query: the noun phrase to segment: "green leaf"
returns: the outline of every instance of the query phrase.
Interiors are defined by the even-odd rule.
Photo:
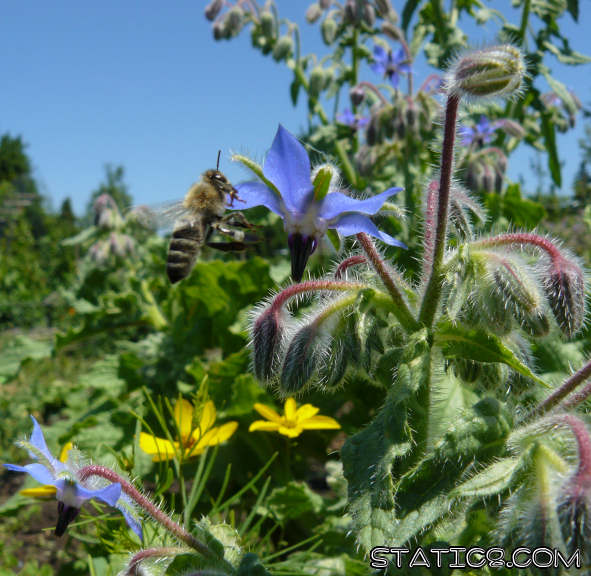
[[[290,86],[290,95],[293,106],[295,107],[297,104],[299,93],[301,87],[301,83],[298,77],[296,75]]]
[[[533,200],[522,198],[519,182],[508,185],[503,195],[492,193],[486,194],[484,198],[487,209],[490,213],[504,216],[515,226],[531,229],[538,225],[543,218],[546,217],[546,211],[543,205]]]
[[[270,573],[264,568],[256,554],[248,553],[243,556],[236,572],[236,576],[270,576]]]
[[[550,115],[545,111],[542,115],[542,133],[545,147],[548,154],[548,165],[553,182],[559,187],[561,186],[561,170],[556,146],[555,127],[551,120]]]
[[[567,9],[568,11],[572,16],[575,21],[578,21],[579,15],[579,0],[567,0]]]
[[[250,170],[271,190],[280,197],[282,196],[279,191],[273,183],[265,177],[262,166],[259,165],[259,164],[247,157],[239,154],[233,154],[231,160],[240,163]]]
[[[60,244],[64,246],[73,246],[82,244],[91,239],[97,236],[98,231],[97,227],[93,226],[89,226],[81,231],[81,232],[72,237],[62,240]]]
[[[302,482],[291,481],[287,485],[274,489],[265,501],[265,505],[276,515],[280,522],[289,519],[294,519],[307,514],[317,514],[322,510],[323,504],[322,498],[311,490],[306,483]]]
[[[325,166],[319,169],[314,179],[313,185],[314,191],[314,199],[317,201],[321,201],[327,194],[329,190],[332,177],[332,173],[331,169]]]
[[[548,41],[544,41],[544,46],[548,51],[555,55],[560,62],[567,65],[582,65],[591,62],[591,58],[573,50],[567,45],[561,49]]]
[[[483,497],[498,494],[510,487],[515,472],[521,463],[521,459],[514,457],[508,457],[497,461],[458,486],[452,493],[460,497]]]
[[[51,353],[52,347],[50,342],[32,339],[26,336],[19,335],[9,340],[3,348],[0,360],[0,385],[4,382],[18,371],[21,362],[27,358],[37,359],[49,356]]]
[[[401,21],[402,29],[406,32],[407,30],[413,15],[420,3],[420,0],[407,0],[407,1],[402,12],[402,17]]]
[[[337,252],[339,252],[342,246],[341,239],[337,231],[333,229],[328,229],[326,233],[326,235],[333,246]]]
[[[459,325],[453,325],[446,320],[438,324],[435,336],[435,344],[441,347],[444,355],[449,358],[465,358],[479,362],[494,363],[502,363],[507,365],[523,376],[529,378],[547,388],[551,387],[537,376],[525,365],[519,360],[513,351],[506,347],[499,337],[483,329],[469,328]]]

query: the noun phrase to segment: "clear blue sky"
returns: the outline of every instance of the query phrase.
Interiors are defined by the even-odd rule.
[[[223,150],[222,168],[231,179],[238,180],[243,174],[229,162],[228,151],[246,152],[260,159],[271,143],[278,121],[295,133],[307,122],[304,106],[292,109],[288,94],[291,71],[251,49],[249,32],[230,42],[214,42],[209,24],[203,17],[204,2],[185,0],[169,3],[152,0],[86,2],[56,1],[3,2],[0,29],[2,88],[0,92],[0,131],[24,137],[42,192],[51,198],[55,207],[67,196],[72,198],[76,212],[82,213],[90,193],[104,177],[104,163],[122,164],[126,170],[126,180],[136,203],[156,203],[180,198],[201,172],[214,164],[218,148]],[[298,22],[302,32],[303,52],[324,52],[317,26],[310,26],[302,16],[309,1],[277,0],[280,14]],[[591,1],[581,0],[581,20],[577,27],[568,15],[562,19],[562,29],[570,36],[573,49],[591,54]],[[567,68],[550,59],[556,77],[575,90],[586,105],[591,103],[591,66]],[[577,139],[583,134],[581,118],[576,130],[559,139],[562,159],[566,161],[563,188],[568,190],[579,161]],[[517,152],[510,160],[509,173],[515,180],[521,172],[534,187],[528,166],[530,153]],[[494,40],[496,29],[491,23],[485,29],[469,29],[476,45]],[[495,8],[509,10],[509,0],[495,0],[487,3]],[[418,81],[427,71],[420,64],[415,68]],[[403,4],[393,0],[395,8]]]

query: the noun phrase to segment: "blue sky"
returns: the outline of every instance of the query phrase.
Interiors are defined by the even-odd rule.
[[[181,0],[171,3],[142,0],[87,2],[59,1],[4,2],[0,22],[0,53],[2,57],[2,89],[0,93],[0,132],[24,137],[41,189],[56,206],[69,195],[78,214],[83,211],[90,193],[103,180],[105,163],[122,164],[126,170],[126,180],[136,203],[157,203],[180,198],[202,171],[214,165],[218,148],[223,151],[222,168],[232,180],[239,180],[244,174],[229,162],[229,151],[240,151],[261,159],[272,140],[278,121],[295,134],[306,122],[305,107],[292,108],[288,93],[291,71],[251,49],[249,32],[232,41],[214,42],[209,24],[203,17],[204,2]],[[305,23],[303,14],[309,2],[277,0],[280,14],[298,22],[302,33],[303,52],[325,52],[317,27]],[[591,104],[591,67],[566,67],[548,59],[556,77],[575,90],[585,105]],[[576,50],[590,54],[591,1],[581,0],[581,19],[577,26],[568,15],[561,20],[562,27]],[[570,187],[579,159],[577,140],[583,134],[581,118],[575,131],[559,138],[561,158],[566,161],[563,177],[565,191]],[[535,185],[528,166],[531,153],[519,151],[510,158],[509,173],[514,180],[522,173],[532,189]],[[471,27],[468,32],[476,45],[494,40],[496,28],[492,25],[482,28]],[[509,0],[495,0],[488,3],[498,9],[510,12]],[[420,63],[416,68],[417,82],[428,72]],[[395,8],[403,4],[393,0]]]

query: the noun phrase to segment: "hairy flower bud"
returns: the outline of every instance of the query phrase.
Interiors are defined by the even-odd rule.
[[[365,97],[365,92],[362,86],[355,86],[350,89],[349,95],[351,103],[354,107],[359,106],[363,101]]]
[[[225,38],[226,36],[226,27],[223,20],[219,20],[213,23],[212,29],[215,41],[216,40],[220,40]]]
[[[383,34],[389,37],[393,40],[397,42],[404,40],[404,35],[401,29],[397,26],[388,21],[382,22],[381,30]]]
[[[306,21],[312,24],[316,22],[321,16],[323,12],[321,7],[318,3],[313,3],[307,8],[305,15]]]
[[[238,36],[245,22],[243,10],[237,6],[233,6],[230,10],[225,16],[224,21],[224,32],[225,30],[224,38],[229,39]]]
[[[325,72],[322,66],[317,66],[312,69],[309,78],[309,94],[310,98],[317,99],[324,87],[325,83]]]
[[[223,7],[224,1],[222,0],[213,0],[205,7],[205,16],[207,20],[212,21],[217,17]]]
[[[583,323],[585,314],[585,286],[583,272],[579,266],[563,257],[556,257],[548,267],[544,284],[545,291],[553,313],[563,333],[570,338],[580,329]]]
[[[446,76],[446,87],[449,93],[461,96],[476,97],[491,97],[515,95],[520,90],[523,78],[526,72],[525,62],[521,52],[517,47],[510,45],[501,45],[470,52],[456,61]]]
[[[264,10],[260,15],[260,20],[261,30],[264,37],[268,40],[275,40],[277,33],[277,29],[275,17],[273,13],[269,10]]]
[[[253,366],[255,375],[261,382],[267,382],[272,379],[274,370],[275,362],[281,345],[283,332],[283,321],[280,311],[276,310],[271,306],[265,310],[254,322],[252,332]]]
[[[316,370],[318,362],[318,327],[313,323],[301,327],[294,335],[286,351],[280,378],[280,387],[283,392],[289,394],[293,394],[301,390],[312,378]]]
[[[334,19],[327,16],[323,21],[321,27],[321,32],[323,40],[327,45],[331,45],[335,40],[338,29],[338,25]]]
[[[515,137],[520,139],[525,136],[525,129],[517,121],[507,119],[497,120],[496,125],[510,136]]]
[[[291,36],[284,36],[280,37],[275,46],[272,53],[274,60],[279,61],[288,59],[292,55],[293,43]]]
[[[363,9],[363,13],[362,17],[364,22],[370,27],[373,27],[376,18],[375,13],[375,8],[369,3],[364,5]]]
[[[375,0],[375,4],[378,15],[382,18],[386,18],[393,10],[390,0]]]
[[[322,9],[325,10],[329,9],[332,2],[332,0],[319,0],[319,4]]]

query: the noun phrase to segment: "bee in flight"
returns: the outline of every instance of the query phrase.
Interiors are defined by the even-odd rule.
[[[219,169],[220,151],[218,155],[216,169],[205,170],[200,180],[191,186],[183,201],[166,210],[167,215],[174,217],[173,231],[168,250],[166,270],[170,281],[173,285],[188,276],[192,269],[203,245],[225,251],[245,249],[246,243],[258,241],[256,237],[243,231],[253,227],[240,212],[232,212],[226,215],[226,207],[233,207],[235,200],[240,201],[237,191]],[[228,242],[210,242],[210,238],[215,231],[232,239]]]

